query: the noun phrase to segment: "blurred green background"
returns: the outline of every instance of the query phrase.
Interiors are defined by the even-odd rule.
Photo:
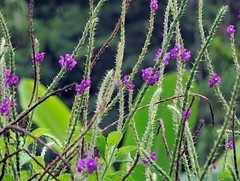
[[[46,55],[45,60],[42,64],[41,72],[42,70],[41,80],[44,85],[49,85],[53,78],[60,68],[58,64],[59,56],[67,53],[71,53],[78,42],[88,17],[88,0],[41,0],[35,1],[34,12],[34,22],[35,36],[40,42],[40,51],[45,51]],[[204,20],[206,33],[208,32],[219,8],[223,5],[229,5],[230,9],[224,18],[210,47],[210,55],[215,66],[215,71],[222,77],[221,89],[227,99],[230,96],[235,74],[231,54],[229,37],[226,32],[226,29],[229,24],[235,25],[237,31],[235,37],[239,37],[240,19],[236,18],[240,8],[240,1],[222,0],[207,0],[205,4]],[[16,73],[21,78],[29,78],[33,76],[32,64],[30,58],[31,48],[29,34],[28,9],[28,1],[22,0],[0,0],[0,8],[3,13],[11,33],[12,42],[16,52]],[[144,41],[148,26],[149,6],[150,0],[137,1],[133,0],[127,14],[126,27],[126,49],[124,59],[123,74],[129,74],[133,66],[137,59]],[[204,160],[204,155],[208,150],[217,133],[218,126],[222,121],[224,111],[215,96],[213,90],[208,88],[208,74],[204,63],[201,63],[197,76],[197,80],[199,87],[199,93],[209,98],[212,102],[215,116],[217,123],[214,127],[210,126],[210,111],[206,103],[200,100],[200,108],[198,117],[205,120],[207,124],[198,137],[197,143],[200,155],[200,160]],[[197,24],[197,1],[193,0],[189,0],[185,13],[181,20],[181,32],[184,39],[185,47],[192,52],[192,56],[191,60],[193,60],[200,48],[200,44],[199,33]],[[96,32],[95,54],[110,35],[119,17],[121,9],[121,0],[109,0],[103,6],[99,16],[99,21]],[[106,71],[114,66],[117,44],[119,40],[118,34],[110,44],[94,68],[92,74],[92,84],[91,88],[92,100],[90,107],[90,115],[94,110],[94,101],[100,79]],[[153,61],[155,54],[160,47],[162,42],[162,35],[164,8],[166,7],[166,1],[159,1],[159,8],[157,12],[156,23],[151,45],[144,62],[142,66],[147,67],[153,65]],[[86,56],[86,44],[77,58],[78,63],[78,67],[74,68],[72,72],[66,75],[59,85],[61,87],[72,82],[81,82]],[[73,92],[62,93],[61,98],[70,108],[73,98]],[[133,81],[138,89],[142,83],[140,72]],[[166,73],[175,71],[176,66],[173,60],[166,69]],[[113,121],[116,116],[114,109],[110,114]],[[175,45],[173,40],[170,48]],[[239,41],[237,41],[237,47],[239,47]],[[187,66],[191,66],[190,62]],[[0,37],[2,33],[0,30]]]

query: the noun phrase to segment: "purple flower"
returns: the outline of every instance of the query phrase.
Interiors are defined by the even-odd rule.
[[[151,9],[154,11],[156,11],[158,8],[158,1],[157,0],[153,0],[150,5]]]
[[[228,149],[232,150],[233,148],[233,141],[229,141],[228,145]]]
[[[88,169],[88,173],[90,174],[94,172],[97,168],[98,160],[98,158],[86,158],[82,159],[76,162],[76,165],[78,172],[81,172],[87,169]]]
[[[93,173],[97,168],[98,160],[98,158],[89,158],[87,163],[88,171],[89,174]]]
[[[11,108],[10,110],[11,105],[11,101],[7,98],[6,98],[4,99],[3,99],[2,103],[0,105],[0,114],[4,116],[9,116],[10,114]]]
[[[158,49],[157,54],[156,52],[155,59],[153,60],[158,61],[159,58],[162,52],[162,49]]]
[[[217,166],[216,162],[212,164],[212,169],[216,170]]]
[[[126,75],[124,76],[123,85],[128,85],[129,81],[129,75]]]
[[[60,56],[60,60],[58,61],[59,63],[62,67],[65,66],[67,70],[71,70],[75,67],[77,63],[71,56],[72,55],[67,54],[66,53],[65,58],[62,56]]]
[[[187,120],[191,117],[192,113],[193,112],[189,109],[188,109],[182,112],[182,120],[186,121]]]
[[[156,161],[156,152],[152,152],[150,155],[150,158],[154,161]]]
[[[128,90],[133,90],[135,86],[132,82],[129,82],[129,75],[125,75],[124,78],[123,83],[122,81],[123,85],[126,85]]]
[[[88,159],[82,159],[78,161],[77,160],[76,165],[78,172],[83,172],[81,171],[85,170],[86,167],[87,169]]]
[[[221,82],[221,78],[215,73],[214,72],[211,78],[209,78],[208,83],[210,88],[215,87],[213,86],[217,84],[218,86]]]
[[[187,51],[186,49],[182,49],[181,52],[181,61],[188,61],[191,57],[191,51]]]
[[[167,52],[164,57],[164,61],[163,59],[164,63],[164,66],[167,66],[169,63],[170,58],[171,60],[171,52]]]
[[[148,67],[150,68],[142,69],[142,78],[145,82],[149,77],[150,75],[151,77],[152,71],[152,67]]]
[[[180,46],[179,45],[175,45],[173,49],[171,51],[171,58],[174,59],[180,54]]]
[[[160,77],[160,71],[158,71],[153,75],[152,76],[152,71],[153,71],[152,67],[148,67],[150,68],[142,69],[142,76],[143,80],[148,82],[148,85],[152,86],[157,82],[159,81]]]
[[[6,79],[5,83],[5,87],[11,87],[9,86],[17,87],[19,80],[18,76],[14,75],[11,75],[11,71],[8,69],[6,69],[5,77]]]
[[[156,161],[156,152],[152,152],[150,155],[150,158],[152,161]],[[144,165],[148,166],[149,164],[148,160],[146,158],[142,158],[142,161]]]
[[[147,159],[146,158],[142,158],[142,161],[144,165],[148,166],[148,164],[149,164]]]
[[[235,31],[234,25],[229,25],[227,29],[227,32],[231,35],[232,35],[236,32]]]
[[[88,80],[82,80],[80,84],[78,86],[77,84],[76,91],[78,94],[82,94],[84,91],[86,89],[91,86],[91,80],[89,76],[87,79]]]
[[[239,10],[237,17],[239,20],[240,18],[240,12]]]
[[[44,60],[45,54],[45,52],[40,52],[42,53],[36,53],[35,56],[35,60],[36,62],[40,62]],[[32,62],[34,62],[34,58],[32,53],[31,56]]]

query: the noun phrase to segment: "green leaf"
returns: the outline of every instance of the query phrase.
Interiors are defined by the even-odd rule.
[[[121,171],[118,171],[114,173],[109,175],[103,179],[106,181],[121,181],[123,176],[125,175],[125,172]]]
[[[58,177],[57,178],[61,181],[67,181],[71,180],[71,174],[67,173],[63,174],[62,174]],[[51,179],[52,181],[56,179]]]
[[[231,173],[225,170],[226,171],[224,171],[219,175],[219,179],[231,179]]]
[[[162,119],[164,123],[165,131],[165,136],[170,150],[172,151],[175,139],[174,128],[172,117],[172,113],[168,106],[171,102],[165,102],[158,105],[158,109],[156,117]],[[166,150],[163,143],[162,138],[160,134],[155,137],[153,145],[152,150],[157,152],[157,158],[156,162],[164,171],[168,172],[171,162],[166,153]],[[177,73],[172,73],[164,76],[162,84],[162,89],[161,98],[163,99],[168,98],[174,95],[176,84],[177,77]],[[135,114],[134,118],[138,135],[141,139],[147,125],[148,115],[148,108],[139,111]],[[144,173],[145,167],[140,161],[136,167],[131,175],[133,179],[137,179],[139,181],[144,181],[145,179]],[[195,100],[191,109],[192,111],[192,115],[188,122],[189,128],[193,128],[196,123],[197,119],[198,111],[199,99],[195,99]],[[130,126],[125,135],[123,143],[124,146],[136,145],[136,141],[133,133]],[[139,107],[149,104],[150,101],[157,87],[156,86],[149,87],[145,94],[141,103]],[[196,83],[193,83],[191,90],[191,92],[196,93],[198,92],[197,85]],[[184,74],[183,79],[183,86],[187,82],[189,74]],[[157,133],[158,125],[156,125],[154,129],[154,133]],[[133,155],[136,153],[134,152],[131,154]],[[158,179],[162,179],[159,176]]]
[[[108,135],[107,140],[107,144],[109,147],[112,146],[117,145],[120,141],[122,137],[122,133],[118,132],[114,131],[116,132],[112,132]]]
[[[96,146],[98,150],[101,157],[101,158],[105,159],[105,153],[106,143],[106,139],[103,135],[99,134],[96,139]]]
[[[119,149],[116,153],[116,155],[118,155],[126,153],[133,151],[134,151],[138,148],[136,146],[130,145],[128,146],[124,146]]]
[[[37,126],[42,128],[49,129],[51,134],[53,135],[63,142],[66,135],[66,133],[69,117],[70,119],[70,112],[66,105],[62,103],[60,99],[55,96],[51,97],[36,108],[34,113],[33,120],[33,121]],[[22,79],[19,84],[18,89],[21,107],[25,110],[28,106],[29,102],[32,92],[33,86],[33,80],[31,79]],[[39,85],[39,96],[40,96],[44,93],[46,89],[43,85]]]
[[[116,156],[116,158],[115,162],[133,162],[133,160],[131,156],[130,152],[127,153],[119,154]]]
[[[38,138],[43,135],[43,134],[48,132],[48,129],[42,128],[38,128],[34,130],[31,132],[32,135]],[[28,136],[26,138],[25,147],[28,147],[34,140],[32,137]]]

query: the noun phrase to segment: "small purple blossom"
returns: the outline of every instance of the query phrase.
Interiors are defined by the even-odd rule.
[[[157,82],[159,81],[160,77],[160,71],[157,71],[153,76],[149,76],[148,81],[147,79],[148,85],[152,86]]]
[[[151,76],[153,68],[152,70],[152,67],[149,67],[145,69],[142,69],[142,78],[145,82],[149,77],[150,76]]]
[[[82,80],[80,84],[78,86],[77,84],[76,91],[78,94],[82,94],[84,91],[86,89],[91,86],[91,80],[89,76],[87,79],[88,80]]]
[[[227,29],[227,32],[231,35],[233,35],[235,33],[235,29],[234,25],[229,25]]]
[[[214,72],[211,78],[209,78],[208,83],[210,88],[214,87],[217,83],[218,86],[221,82],[221,78],[215,73]]]
[[[150,158],[154,161],[156,161],[156,152],[152,152],[150,155]]]
[[[150,158],[152,161],[156,161],[156,152],[152,152],[150,155]],[[144,165],[148,166],[149,164],[148,160],[146,158],[142,158],[142,161]]]
[[[4,116],[9,116],[10,114],[11,108],[10,110],[11,105],[11,101],[7,98],[6,98],[4,99],[3,99],[2,103],[0,105],[0,114]]]
[[[144,165],[148,166],[148,164],[149,164],[147,159],[146,158],[142,158],[142,161]]]
[[[171,52],[167,52],[164,57],[164,61],[163,59],[164,63],[164,66],[167,66],[169,63],[170,58],[171,60]]]
[[[6,69],[5,76],[6,80],[5,83],[5,87],[11,87],[9,86],[17,87],[19,80],[18,76],[14,75],[11,75],[11,71],[8,69]]]
[[[154,11],[156,11],[158,8],[158,1],[157,0],[153,0],[150,5],[151,9]]]
[[[240,18],[240,12],[239,10],[237,17],[239,20]]]
[[[98,158],[85,158],[87,159],[82,159],[76,162],[76,165],[78,172],[81,172],[85,170],[86,169],[88,169],[88,173],[90,174],[94,172],[97,168],[98,160]]]
[[[160,71],[156,71],[156,72],[153,76],[152,74],[153,70],[152,67],[148,67],[150,68],[142,69],[142,76],[143,80],[148,82],[148,85],[152,86],[157,82],[159,81],[160,77]]]
[[[155,59],[153,60],[158,61],[158,59],[159,59],[162,52],[162,49],[158,49],[157,54],[156,52]]]
[[[179,45],[175,45],[173,49],[171,51],[171,58],[174,59],[178,56],[179,56],[180,52],[180,46]]]
[[[81,171],[85,170],[85,168],[87,168],[88,159],[81,159],[81,160],[76,162],[76,165],[78,172],[83,172]]]
[[[188,109],[182,112],[182,120],[186,121],[191,117],[192,113],[193,112],[189,109]]]
[[[233,148],[233,141],[229,141],[228,145],[228,149],[232,150]]]
[[[181,61],[188,61],[191,57],[191,51],[187,51],[186,49],[182,49],[181,52]]]
[[[135,86],[133,83],[134,82],[129,82],[129,75],[125,75],[122,83],[124,84],[122,85],[126,85],[128,90],[133,90]]]
[[[216,170],[217,169],[217,165],[216,162],[212,164],[212,169]]]
[[[88,171],[89,174],[93,173],[97,168],[98,162],[98,158],[89,158],[87,163]]]
[[[40,52],[42,53],[36,53],[35,56],[35,60],[36,62],[40,62],[44,60],[45,54],[45,52]],[[32,62],[34,62],[34,58],[32,53],[31,56]]]
[[[65,58],[62,56],[60,56],[60,60],[58,61],[59,63],[62,67],[65,66],[67,70],[71,70],[75,67],[77,63],[71,56],[72,55],[67,54],[66,53]]]

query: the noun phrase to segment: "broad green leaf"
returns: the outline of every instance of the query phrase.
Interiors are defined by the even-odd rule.
[[[107,140],[107,144],[109,147],[112,146],[117,145],[120,141],[122,137],[122,133],[118,132],[114,131],[116,132],[112,132],[108,135]]]
[[[33,118],[34,123],[39,127],[47,129],[49,129],[51,134],[55,136],[60,140],[61,140],[63,144],[66,133],[68,122],[70,116],[70,112],[66,105],[62,103],[60,99],[55,96],[50,98],[37,107],[35,110]],[[29,101],[32,93],[33,85],[33,80],[31,79],[22,79],[19,84],[18,89],[20,99],[20,103],[22,108],[25,109],[28,107]],[[40,96],[45,92],[46,88],[42,85],[40,85],[39,88],[39,96]]]
[[[124,146],[120,148],[119,149],[116,154],[117,155],[123,154],[126,153],[133,151],[137,149],[137,147],[132,145],[128,145],[130,146]]]
[[[133,162],[133,160],[131,156],[130,152],[127,153],[119,154],[116,156],[116,158],[115,162]]]
[[[32,135],[38,138],[42,136],[43,134],[48,132],[48,129],[42,128],[38,128],[34,130],[31,132]],[[25,147],[28,147],[34,140],[32,137],[28,136],[26,138]]]
[[[165,129],[165,136],[170,150],[173,150],[175,135],[173,128],[174,128],[172,117],[172,113],[168,106],[171,102],[170,100],[169,102],[165,102],[158,105],[157,118],[161,118],[163,120]],[[162,138],[160,133],[155,137],[152,151],[157,151],[157,158],[156,163],[167,172],[169,170],[171,162],[166,153],[166,150],[163,143]],[[161,99],[169,98],[174,95],[177,77],[177,73],[172,73],[164,76],[162,84],[162,88]],[[135,114],[134,118],[139,137],[141,138],[145,130],[147,125],[148,115],[148,108],[137,111],[139,112]],[[145,181],[145,168],[142,162],[140,162],[136,167],[131,175],[133,179],[137,179],[139,181]],[[199,99],[195,99],[195,100],[191,109],[192,111],[192,116],[188,121],[190,128],[193,128],[197,121],[198,109]],[[133,145],[137,145],[131,128],[129,127],[125,135],[123,145],[126,146]],[[143,98],[143,99],[139,107],[149,104],[150,101],[155,90],[157,85],[149,87]],[[198,91],[196,83],[194,83],[190,92],[197,93]],[[188,74],[183,75],[183,82],[186,83],[188,79]],[[157,133],[158,125],[156,124],[154,131],[154,133]]]
[[[105,159],[105,153],[106,143],[106,139],[103,135],[99,134],[96,139],[96,146],[98,150],[101,157],[101,158]]]

